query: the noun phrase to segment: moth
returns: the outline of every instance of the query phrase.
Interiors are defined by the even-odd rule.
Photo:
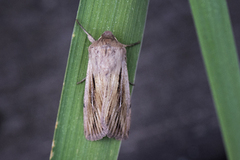
[[[88,47],[89,58],[86,78],[77,83],[79,84],[85,80],[84,107],[83,111],[84,113],[84,133],[87,140],[94,141],[99,140],[106,136],[110,138],[114,138],[120,140],[127,139],[129,134],[131,114],[130,99],[130,94],[128,74],[126,59],[126,47],[133,46],[140,43],[140,42],[128,45],[123,44],[118,41],[111,31],[105,31],[98,40],[95,40],[83,27],[78,20],[76,20],[78,24],[83,30],[87,35],[89,40],[92,44]]]

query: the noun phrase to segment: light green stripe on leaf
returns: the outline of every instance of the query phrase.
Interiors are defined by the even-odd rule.
[[[207,72],[210,85],[214,101],[220,124],[225,146],[229,160],[240,160],[240,82],[239,65],[237,53],[234,40],[226,1],[224,0],[189,0],[191,7],[198,36],[205,65]]]

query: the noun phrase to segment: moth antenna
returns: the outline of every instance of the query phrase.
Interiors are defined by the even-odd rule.
[[[88,36],[89,41],[92,43],[96,40],[83,28],[83,27],[77,19],[76,20],[78,24]]]

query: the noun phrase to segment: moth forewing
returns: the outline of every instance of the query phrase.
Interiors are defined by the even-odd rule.
[[[109,31],[105,31],[100,38],[96,42],[94,39],[81,25],[78,21],[77,21],[80,26],[83,30],[88,36],[89,41],[93,43],[88,48],[89,53],[89,57],[85,88],[84,99],[84,131],[86,139],[93,141],[101,139],[106,136],[110,138],[115,138],[120,140],[129,138],[128,137],[130,126],[130,118],[131,114],[130,101],[130,94],[129,83],[126,59],[126,47],[138,44],[140,42],[129,45],[124,45],[117,41],[113,34]]]
[[[98,107],[98,104],[95,99],[93,93],[94,95],[94,83],[92,75],[91,62],[92,61],[89,61],[88,66],[86,81],[85,87],[84,102],[84,131],[86,139],[93,141],[96,140],[102,139],[106,134],[103,129],[101,123],[101,107],[102,106]]]
[[[116,111],[112,111],[109,109],[108,115],[106,116],[108,127],[109,125],[109,131],[107,135],[110,138],[114,137],[119,140],[126,139],[128,138],[128,134],[130,127],[130,116],[131,112],[130,105],[130,93],[128,79],[127,66],[125,61],[124,61],[120,64],[122,64],[121,69],[119,76],[119,81],[118,86],[120,86],[118,90],[116,99],[111,106],[112,109]]]

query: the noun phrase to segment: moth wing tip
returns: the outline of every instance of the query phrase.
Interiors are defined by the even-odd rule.
[[[115,138],[117,140],[124,140],[128,139],[128,134],[115,135],[111,133],[109,133],[107,134],[108,138]]]
[[[90,141],[96,141],[101,139],[105,136],[101,135],[85,135],[86,139]]]

